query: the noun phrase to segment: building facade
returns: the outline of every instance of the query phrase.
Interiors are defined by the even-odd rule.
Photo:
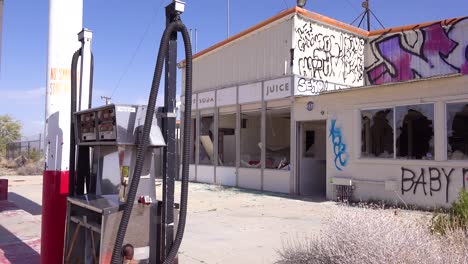
[[[310,196],[325,196],[329,199],[352,193],[353,200],[384,200],[388,202],[426,206],[449,206],[468,181],[468,18],[461,18],[372,32],[368,32],[303,9],[296,7],[286,11],[199,53],[194,56],[190,180],[260,190]],[[184,68],[183,60],[178,66]]]

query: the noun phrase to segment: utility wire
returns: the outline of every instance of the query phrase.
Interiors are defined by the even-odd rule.
[[[353,10],[358,14],[361,12],[348,0],[346,0],[346,1]]]
[[[383,29],[385,29],[385,26],[383,24],[374,13],[371,9],[370,12],[373,16],[378,22]]]
[[[126,75],[128,71],[132,65],[135,58],[143,42],[150,30],[151,26],[156,19],[157,17],[160,9],[162,5],[164,0],[161,0],[157,9],[154,10],[154,15],[147,25],[145,30],[137,46],[132,55],[130,60],[126,66],[117,83],[110,96],[110,98],[112,98],[119,87],[121,82]]]

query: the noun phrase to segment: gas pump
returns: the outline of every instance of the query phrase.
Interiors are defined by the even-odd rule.
[[[130,246],[136,254],[140,254],[139,263],[174,263],[183,237],[187,208],[189,150],[192,92],[192,59],[191,46],[188,32],[180,17],[184,10],[184,2],[176,0],[166,7],[166,28],[162,37],[147,105],[111,104],[95,108],[83,107],[83,96],[89,96],[83,90],[83,78],[79,90],[77,83],[77,72],[78,58],[82,56],[82,68],[85,55],[92,66],[93,59],[85,45],[73,55],[71,73],[72,83],[71,104],[72,108],[71,129],[69,195],[67,202],[65,241],[63,256],[63,263],[122,263],[122,257],[128,257],[126,248]],[[174,184],[177,167],[175,165],[175,97],[177,32],[181,32],[184,42],[186,62],[185,108],[183,125],[184,133],[182,153],[181,195],[180,205],[174,205]],[[163,193],[157,195],[155,191],[155,153],[160,147],[163,151]],[[165,63],[165,106],[157,109],[155,105],[162,73],[163,63]],[[92,67],[91,68],[89,84],[92,84]],[[174,221],[174,215],[179,215],[178,221]]]

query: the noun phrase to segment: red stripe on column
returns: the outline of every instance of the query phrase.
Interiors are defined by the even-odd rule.
[[[64,236],[66,212],[66,200],[68,193],[69,171],[44,171],[43,178],[42,220],[41,239],[41,263],[62,263],[62,259],[64,243]]]

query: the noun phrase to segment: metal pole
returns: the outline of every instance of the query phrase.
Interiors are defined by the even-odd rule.
[[[78,34],[78,39],[81,43],[82,47],[81,64],[80,79],[79,92],[78,101],[79,99],[78,110],[83,110],[91,108],[91,93],[90,89],[91,69],[90,71],[91,65],[91,51],[92,35],[92,31],[85,28],[80,32]],[[76,111],[76,109],[72,109],[72,111]]]
[[[1,46],[2,40],[2,36],[3,20],[3,7],[4,1],[2,0],[0,0],[0,71],[1,69],[1,53],[2,48]]]
[[[367,30],[369,31],[371,30],[370,25],[370,11],[369,0],[366,0],[366,6],[367,22]]]
[[[195,31],[195,39],[194,40],[195,44],[194,53],[197,53],[197,46],[198,32],[197,34],[198,30],[196,28]]]
[[[230,36],[230,30],[229,26],[230,22],[230,2],[231,1],[227,0],[227,38],[231,37]]]
[[[41,136],[42,136],[40,132],[39,134],[39,148],[38,146],[39,155],[41,152]]]
[[[174,196],[176,168],[175,134],[176,122],[175,108],[176,104],[176,84],[177,62],[177,32],[173,32],[170,37],[165,63],[165,89],[164,108],[165,116],[162,123],[162,129],[166,144],[163,150],[163,173],[162,177],[163,183],[163,195],[162,199],[163,203],[162,220],[162,251],[160,256],[164,260],[173,244],[174,234]],[[166,27],[178,18],[178,14],[175,9],[174,2],[166,7]]]

